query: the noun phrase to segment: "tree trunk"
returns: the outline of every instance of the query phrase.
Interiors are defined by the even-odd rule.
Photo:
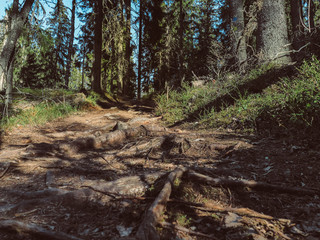
[[[69,43],[68,49],[67,64],[66,71],[65,88],[68,89],[69,87],[69,81],[71,73],[71,68],[72,58],[74,50],[73,45],[74,41],[75,27],[75,16],[76,4],[76,0],[72,0],[72,4],[71,19],[71,27]]]
[[[123,90],[123,94],[126,95],[128,94],[128,89],[127,89],[131,79],[131,54],[131,0],[125,0],[126,23],[125,43],[125,80]]]
[[[308,3],[308,16],[309,28],[311,31],[314,30],[315,26],[315,5],[313,0],[309,0]]]
[[[142,75],[141,77],[142,71],[142,35],[143,17],[143,1],[145,0],[140,0],[139,20],[139,44],[138,61],[138,74],[137,91],[137,96],[140,101],[141,98],[141,81]]]
[[[244,13],[243,0],[230,0],[231,16],[231,30],[232,46],[233,56],[235,56],[235,60],[237,65],[239,69],[245,65],[247,59],[246,44],[244,33],[245,24],[244,17]]]
[[[9,16],[8,15],[9,21],[9,26],[8,30],[0,55],[0,91],[3,91],[8,80],[11,84],[13,79],[7,79],[9,70],[13,61],[15,48],[16,43],[23,29],[25,23],[31,10],[34,0],[26,0],[23,6],[19,12],[19,0],[14,0],[13,4],[12,9]]]
[[[96,0],[95,3],[95,11],[96,15],[95,18],[94,39],[94,61],[92,70],[93,72],[93,84],[92,82],[93,91],[100,93],[102,92],[101,85],[101,68],[102,48],[102,33],[103,13],[103,0]]]
[[[183,80],[184,71],[183,66],[183,42],[184,24],[184,18],[183,5],[183,1],[181,0],[179,2],[179,54],[178,52],[179,56],[179,67],[178,72],[179,70],[178,81],[178,87],[181,87]]]
[[[122,27],[120,27],[120,33],[118,37],[118,41],[117,52],[118,50],[117,59],[118,59],[117,64],[118,70],[117,89],[117,95],[123,95],[124,79],[124,71],[125,67],[124,66],[125,58],[123,46],[124,46],[124,35],[125,33]],[[120,2],[120,10],[121,14],[120,19],[120,26],[121,26],[125,25],[124,16],[124,1],[122,0]]]
[[[291,0],[290,3],[291,10],[290,13],[292,28],[292,35],[293,33],[292,40],[293,48],[294,50],[298,50],[303,45],[302,42],[301,36],[303,32],[303,26],[301,21],[303,17],[302,16],[302,7],[301,0]]]
[[[258,14],[257,47],[260,63],[265,63],[272,62],[280,64],[288,64],[291,60],[289,50],[288,38],[287,23],[285,8],[285,0],[264,0],[261,9]]]

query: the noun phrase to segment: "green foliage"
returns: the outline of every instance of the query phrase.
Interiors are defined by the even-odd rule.
[[[13,107],[11,117],[7,118],[2,118],[0,124],[3,129],[10,128],[15,126],[36,125],[40,125],[57,118],[66,116],[76,111],[78,111],[78,107],[82,107],[80,105],[69,103],[62,100],[69,96],[73,96],[74,92],[69,90],[61,89],[39,89],[21,88],[13,93],[14,97]]]
[[[3,129],[10,128],[14,126],[36,125],[40,125],[53,120],[57,118],[65,116],[71,113],[76,111],[77,109],[68,104],[64,104],[60,103],[60,104],[49,103],[43,102],[29,108],[25,110],[17,112],[15,115],[7,119],[2,119],[1,126]]]
[[[188,216],[184,214],[180,213],[177,213],[175,217],[176,217],[176,222],[181,226],[185,227],[190,225],[192,221],[192,219],[190,218],[188,218]]]
[[[99,94],[94,92],[95,91],[90,91],[88,97],[87,95],[86,101],[90,103],[94,106],[95,106],[99,105],[97,103],[100,98],[100,95]]]
[[[217,113],[213,110],[207,115],[203,117],[202,122],[212,127],[227,127],[235,129],[256,129],[259,131],[269,131],[286,132],[290,131],[291,133],[304,132],[317,128],[320,123],[320,69],[319,60],[313,57],[311,61],[306,62],[298,69],[299,75],[292,79],[287,78],[283,79],[278,83],[266,88],[263,93],[244,96],[238,98],[234,105],[228,107]]]
[[[184,83],[182,90],[178,91],[179,90],[171,90],[166,94],[157,95],[156,100],[157,107],[156,110],[156,114],[163,116],[165,121],[169,124],[171,124],[181,120],[187,117],[189,113],[197,110],[202,107],[213,98],[213,96],[216,92],[216,88],[195,88],[191,87]]]
[[[252,70],[246,77],[239,81],[239,76],[233,75],[226,76],[224,82],[218,82],[213,86],[196,88],[185,86],[181,92],[172,91],[167,94],[159,95],[157,99],[157,113],[163,115],[165,121],[170,124],[184,119],[192,113],[213,101],[224,96],[230,96],[233,100],[231,105],[223,105],[215,106],[209,111],[203,111],[200,120],[202,127],[220,127],[244,130],[256,130],[261,131],[265,130],[272,131],[293,133],[311,131],[320,125],[320,63],[318,59],[314,57],[309,61],[305,61],[298,70],[298,75],[291,78],[284,78],[280,81],[265,88],[263,92],[253,94],[243,89],[245,83],[255,80],[276,66],[266,65],[259,69]]]

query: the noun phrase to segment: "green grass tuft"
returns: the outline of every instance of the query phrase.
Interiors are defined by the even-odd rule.
[[[15,126],[40,125],[58,118],[66,116],[78,110],[74,107],[68,104],[64,104],[40,103],[36,105],[28,108],[28,109],[17,112],[12,116],[8,118],[1,119],[1,125],[2,129],[9,129]]]

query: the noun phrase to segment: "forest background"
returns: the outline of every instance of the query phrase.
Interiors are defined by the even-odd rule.
[[[120,98],[132,99],[151,98],[157,102],[157,113],[163,115],[165,120],[171,124],[192,119],[196,119],[215,127],[250,128],[258,129],[262,120],[270,125],[289,129],[291,125],[303,125],[304,130],[317,125],[320,120],[313,114],[319,109],[319,79],[317,66],[319,25],[319,1],[311,0],[243,0],[231,1],[187,0],[183,1],[147,0],[143,1],[81,0],[65,1],[16,0],[8,2],[6,14],[1,22],[0,88],[3,110],[2,116],[8,116],[14,99],[13,95],[14,89],[66,89],[83,92],[87,94],[91,91],[102,97],[116,100]],[[292,93],[288,93],[288,89],[297,89]],[[278,94],[270,97],[269,93]]]

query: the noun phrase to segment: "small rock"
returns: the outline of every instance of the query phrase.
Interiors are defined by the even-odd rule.
[[[116,228],[118,231],[120,236],[122,237],[126,237],[130,235],[133,229],[133,227],[129,227],[127,228],[121,225],[117,225]]]
[[[117,122],[117,123],[113,129],[114,131],[117,130],[124,130],[129,128],[129,125],[127,123],[121,122]]]
[[[226,228],[235,228],[243,226],[243,222],[242,224],[241,221],[242,218],[238,215],[234,213],[229,212],[226,216],[224,220],[224,224]]]

